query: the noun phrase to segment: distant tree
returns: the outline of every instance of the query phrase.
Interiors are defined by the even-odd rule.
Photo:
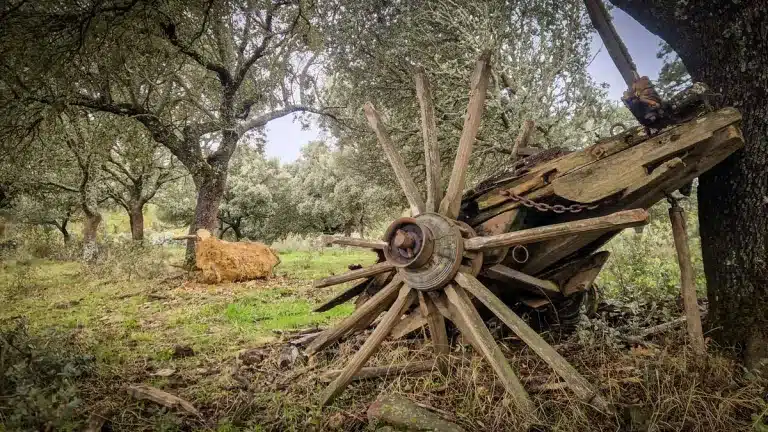
[[[692,84],[690,76],[683,62],[670,45],[664,42],[660,42],[657,54],[657,58],[662,59],[663,63],[656,85],[658,91],[662,98],[668,98],[683,90]]]
[[[102,166],[102,170],[107,174],[108,195],[113,201],[127,211],[129,217],[132,239],[139,242],[144,240],[144,218],[143,211],[145,206],[163,185],[177,180],[186,174],[173,157],[166,149],[153,140],[145,131],[138,129],[133,125],[127,125],[122,128],[123,132],[112,142]]]
[[[77,197],[69,193],[63,193],[59,191],[47,191],[43,190],[28,194],[24,194],[19,197],[14,204],[13,213],[14,217],[21,222],[33,225],[51,226],[54,227],[61,233],[63,242],[68,244],[71,239],[71,235],[69,231],[69,224],[77,212],[79,207],[79,203]]]

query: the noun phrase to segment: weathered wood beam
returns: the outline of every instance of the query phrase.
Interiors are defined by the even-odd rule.
[[[453,220],[458,217],[470,157],[481,121],[490,75],[490,51],[483,53],[477,61],[471,82],[470,91],[470,96],[458,149],[447,190],[439,208],[439,213]]]
[[[387,246],[386,242],[379,240],[356,238],[344,236],[332,236],[328,235],[322,237],[322,242],[326,245],[334,244],[341,245],[358,247],[372,249],[382,249]]]
[[[561,291],[558,285],[552,281],[544,280],[531,276],[519,271],[506,266],[498,264],[490,267],[484,270],[484,275],[492,279],[504,282],[519,282],[526,290],[536,294],[542,294],[548,297],[553,296],[560,297]]]
[[[383,286],[391,275],[386,273],[380,273],[382,274],[376,275],[374,280],[365,280],[346,290],[336,296],[322,305],[313,310],[313,312],[324,312],[348,301],[362,293],[368,287],[371,282],[381,284],[378,286]]]
[[[395,325],[400,316],[409,308],[416,298],[416,294],[408,285],[403,285],[400,290],[398,297],[389,310],[370,336],[366,340],[361,348],[351,359],[338,377],[326,388],[321,396],[320,403],[322,407],[331,402],[352,381],[353,377],[362,368],[365,363],[376,351]]]
[[[352,381],[357,381],[384,377],[388,377],[404,375],[411,375],[429,372],[438,368],[438,362],[436,359],[424,361],[412,362],[404,364],[398,364],[383,366],[363,367],[353,376]],[[319,376],[319,380],[323,382],[329,382],[337,378],[342,372],[342,370],[330,370],[323,373]]]
[[[311,355],[341,338],[348,331],[358,325],[360,321],[372,320],[381,313],[383,307],[386,307],[396,296],[402,282],[397,275],[393,280],[357,309],[352,314],[345,318],[338,324],[328,329],[312,341],[305,350],[306,355]]]
[[[397,150],[384,126],[378,113],[372,103],[368,102],[364,105],[364,111],[369,124],[376,134],[379,142],[392,167],[410,206],[412,217],[424,212],[425,206],[420,193],[413,180],[406,166],[402,157]]]
[[[534,121],[530,119],[526,119],[521,127],[519,134],[516,138],[511,151],[513,160],[517,158],[520,154],[520,149],[526,147],[529,141],[534,130],[535,125]]]
[[[495,372],[519,409],[525,414],[533,415],[534,407],[528,395],[491,334],[463,288],[449,284],[444,290],[450,303],[456,308],[456,314],[461,318],[454,321],[462,333],[470,335],[476,346]]]
[[[362,278],[365,278],[390,271],[394,269],[394,266],[390,263],[386,261],[374,264],[368,267],[350,271],[339,275],[336,275],[314,281],[312,286],[315,288],[320,288],[335,285]]]
[[[419,309],[414,309],[397,322],[394,328],[392,329],[391,334],[392,339],[400,339],[406,335],[426,325],[427,321],[425,317],[423,317]]]
[[[419,304],[422,315],[426,318],[428,324],[434,351],[438,358],[440,369],[442,373],[447,373],[447,364],[444,357],[450,353],[450,346],[446,329],[445,319],[441,314],[431,298],[422,292],[419,292]]]
[[[648,213],[642,209],[635,209],[622,211],[605,216],[562,223],[534,228],[486,237],[476,237],[465,240],[465,250],[485,250],[503,247],[537,242],[570,236],[574,234],[597,233],[617,230],[646,224],[648,220]]]
[[[534,330],[530,327],[487,288],[473,276],[462,273],[458,273],[455,280],[460,286],[468,291],[487,307],[535,352],[562,378],[582,401],[590,403],[602,410],[607,412],[611,410],[609,405],[592,385],[580,374],[553,348]]]
[[[440,155],[437,136],[437,128],[430,85],[423,67],[419,66],[416,71],[415,78],[416,92],[420,107],[423,140],[424,144],[427,198],[426,203],[426,211],[431,212],[436,212],[442,197],[442,189]]]

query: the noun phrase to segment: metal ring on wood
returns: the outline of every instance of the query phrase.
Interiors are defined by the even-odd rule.
[[[521,245],[517,245],[512,248],[511,252],[511,256],[514,261],[518,263],[522,264],[528,261],[530,255],[528,250],[525,246]],[[521,256],[522,253],[522,258]]]
[[[622,128],[622,132],[625,132],[629,129],[622,123],[619,122],[614,124],[610,127],[609,132],[611,135],[612,136],[616,135],[615,130],[615,128],[620,127]]]

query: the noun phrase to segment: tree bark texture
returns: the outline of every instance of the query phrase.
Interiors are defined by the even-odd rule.
[[[226,166],[207,170],[193,175],[197,190],[197,196],[194,221],[190,228],[189,234],[195,234],[198,229],[205,229],[214,234],[215,231],[219,208],[226,187],[227,175],[227,167]],[[187,242],[186,257],[186,261],[187,265],[192,266],[195,261],[195,241],[191,239]]]
[[[97,236],[98,228],[102,220],[101,215],[97,212],[86,212],[83,227],[83,260],[86,262],[93,262],[96,258],[98,253]]]
[[[144,204],[140,202],[130,203],[129,214],[129,218],[130,226],[131,230],[132,240],[139,242],[144,241],[144,221],[143,210]]]
[[[656,0],[611,0],[614,4],[625,11],[653,33],[665,40],[680,56],[694,81],[704,82],[721,95],[715,105],[730,105],[740,110],[743,116],[742,127],[746,144],[744,148],[701,177],[698,191],[700,232],[708,288],[709,312],[714,337],[722,344],[741,348],[747,367],[757,367],[768,355],[768,219],[768,176],[765,171],[768,161],[768,50],[768,3],[763,0],[732,1],[720,0],[698,0],[683,2]]]

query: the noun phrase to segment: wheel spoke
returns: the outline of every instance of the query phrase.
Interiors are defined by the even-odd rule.
[[[365,268],[354,270],[338,275],[336,275],[314,281],[313,286],[315,288],[320,288],[339,284],[357,279],[368,277],[393,270],[395,268],[390,262],[384,261]]]
[[[491,334],[470,300],[463,288],[449,284],[444,288],[449,301],[455,308],[455,313],[461,318],[454,321],[462,333],[471,335],[476,347],[480,349],[481,353],[492,367],[519,408],[526,413],[534,413],[534,407],[528,395]]]
[[[389,135],[384,126],[378,113],[372,103],[369,102],[364,105],[365,114],[370,126],[376,134],[379,142],[391,165],[394,171],[398,181],[410,205],[412,217],[424,212],[425,207],[421,196],[406,166],[402,157],[396,149]]]
[[[407,285],[403,285],[395,302],[386,314],[382,320],[357,353],[352,358],[337,378],[326,388],[321,397],[321,405],[323,406],[331,402],[352,380],[355,374],[363,367],[365,363],[376,351],[382,342],[390,332],[401,316],[413,302],[417,296]]]
[[[322,240],[325,245],[336,244],[341,245],[352,246],[371,249],[384,249],[386,246],[386,242],[379,240],[356,238],[344,236],[323,236]]]
[[[445,320],[430,297],[419,291],[419,300],[421,312],[426,318],[429,326],[430,335],[432,340],[435,351],[438,355],[447,355],[450,349],[445,324]]]
[[[618,212],[604,216],[539,227],[490,236],[482,237],[475,237],[465,240],[464,244],[465,250],[486,250],[538,242],[571,236],[575,234],[596,233],[620,230],[626,228],[648,224],[648,213],[642,209],[632,209]]]
[[[363,322],[369,323],[385,309],[395,298],[402,282],[397,275],[393,280],[357,309],[349,316],[335,326],[328,329],[321,334],[308,345],[305,351],[306,355],[310,355],[329,345],[342,337],[350,330]]]
[[[380,286],[385,284],[386,280],[392,275],[382,273],[378,275],[373,279],[363,281],[344,291],[322,305],[313,310],[313,312],[324,312],[348,301],[362,293],[368,287],[370,283],[378,283]]]
[[[455,279],[457,283],[487,307],[500,319],[552,368],[567,384],[582,401],[590,402],[600,409],[608,411],[610,407],[591,384],[534,330],[529,326],[516,314],[511,310],[486,287],[474,277],[460,272]]]
[[[490,52],[484,52],[477,61],[470,85],[471,92],[461,136],[448,187],[439,209],[441,215],[454,219],[458,217],[466,176],[469,160],[480,124],[490,76]]]
[[[437,129],[430,85],[423,67],[418,66],[415,77],[416,92],[420,107],[425,156],[426,187],[427,191],[426,211],[435,213],[442,197],[441,172],[440,156],[437,135]]]

